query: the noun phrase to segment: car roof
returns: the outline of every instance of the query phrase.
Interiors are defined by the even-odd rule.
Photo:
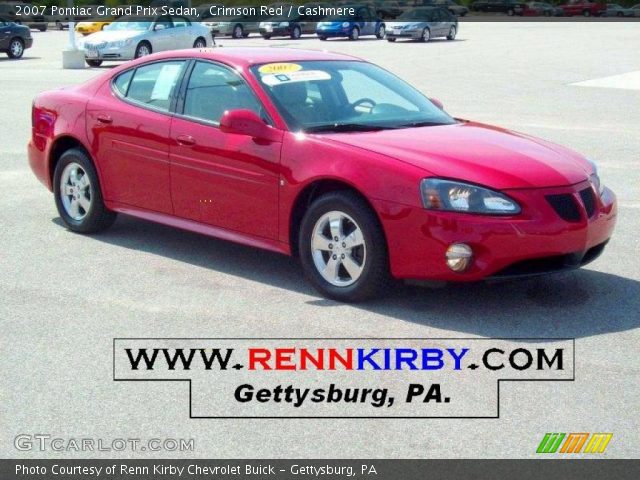
[[[324,51],[291,48],[269,47],[217,47],[198,50],[194,49],[163,52],[143,57],[145,61],[152,59],[158,60],[163,59],[188,57],[215,60],[238,67],[249,67],[253,65],[266,63],[323,60],[354,60],[361,61],[361,59],[352,56]]]

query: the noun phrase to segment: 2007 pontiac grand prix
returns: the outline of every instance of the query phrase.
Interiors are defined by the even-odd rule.
[[[451,117],[437,100],[431,100],[386,70],[357,58],[324,52],[277,48],[227,48],[164,52],[132,61],[78,86],[42,93],[35,98],[32,111],[33,130],[28,149],[30,164],[38,179],[53,192],[60,216],[71,230],[87,234],[109,228],[118,212],[236,242],[299,257],[307,278],[323,295],[343,301],[359,301],[380,294],[390,279],[465,281],[545,273],[583,266],[601,254],[614,229],[617,208],[614,194],[600,182],[594,163],[571,150],[527,135]]]

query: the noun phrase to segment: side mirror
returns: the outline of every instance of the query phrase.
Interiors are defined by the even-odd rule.
[[[165,29],[165,25],[161,23],[159,23],[154,25],[154,31],[158,31],[163,30]]]
[[[274,142],[280,142],[282,139],[282,132],[267,125],[255,112],[245,109],[238,109],[236,110],[226,111],[223,115],[220,121],[220,130],[225,133],[229,133],[249,136],[259,140]]]
[[[441,110],[445,110],[444,109],[443,103],[439,100],[435,98],[429,98],[430,101],[437,107]]]

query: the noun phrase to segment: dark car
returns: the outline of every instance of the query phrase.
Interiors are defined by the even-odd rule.
[[[22,57],[25,49],[31,48],[33,41],[29,27],[17,24],[2,17],[0,17],[0,52],[4,52],[11,58],[17,59]]]
[[[286,36],[296,40],[303,34],[315,34],[318,22],[322,20],[325,16],[302,15],[293,13],[291,17],[284,16],[282,17],[273,17],[259,23],[259,31],[262,37],[266,39],[273,37],[279,37]]]
[[[6,20],[18,24],[23,24],[30,28],[38,29],[39,31],[47,31],[48,22],[43,15],[29,15],[19,14],[19,7],[23,7],[27,6],[30,10],[33,6],[20,3],[0,3],[0,16]]]
[[[523,15],[525,2],[514,0],[478,0],[471,4],[471,10],[479,12],[498,12],[505,13],[510,16],[517,15]]]

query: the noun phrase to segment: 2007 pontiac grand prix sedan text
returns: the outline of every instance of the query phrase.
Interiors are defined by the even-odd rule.
[[[33,101],[33,136],[29,144],[30,165],[40,181],[53,191],[59,214],[71,230],[84,233],[97,232],[111,225],[119,212],[248,245],[299,256],[307,278],[323,295],[345,301],[358,301],[381,293],[389,279],[465,281],[543,273],[582,266],[598,256],[611,236],[616,216],[616,196],[600,182],[594,163],[567,149],[526,135],[450,117],[436,100],[431,100],[383,68],[349,56],[296,49],[224,48],[160,53],[122,65],[79,86],[42,93]]]

